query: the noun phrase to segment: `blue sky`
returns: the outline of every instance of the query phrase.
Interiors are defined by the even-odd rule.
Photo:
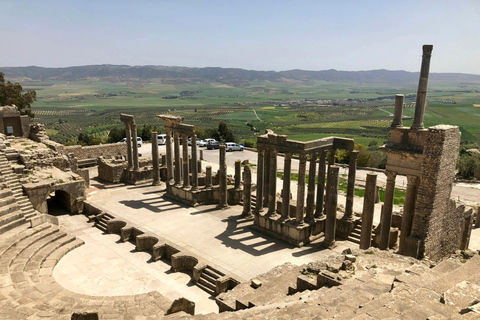
[[[204,1],[200,0],[140,1],[47,1],[0,0],[0,66],[24,66],[33,65],[51,67],[97,64],[155,65],[198,67],[213,66],[275,71],[295,69],[318,70],[332,69],[343,70],[364,70],[379,69],[419,71],[421,59],[421,45],[434,44],[431,72],[456,72],[480,74],[480,0],[436,1],[299,1],[248,1]]]

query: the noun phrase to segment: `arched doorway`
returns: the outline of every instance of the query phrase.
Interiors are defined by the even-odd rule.
[[[63,214],[72,212],[71,196],[68,192],[61,190],[57,190],[49,194],[47,199],[48,209],[48,213],[54,215]]]

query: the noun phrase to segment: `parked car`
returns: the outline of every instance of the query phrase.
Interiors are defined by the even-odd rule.
[[[159,134],[158,137],[158,145],[165,145],[166,143],[166,134]]]
[[[217,141],[214,141],[207,144],[207,149],[210,150],[215,149],[219,149],[219,146],[223,143],[221,143]]]
[[[188,138],[188,145],[191,146],[192,145],[191,140],[191,138]],[[199,145],[199,143],[201,140],[200,139],[196,139],[196,144]]]
[[[242,151],[244,150],[244,146],[231,142],[227,142],[226,145],[226,151],[230,152],[233,151]]]
[[[214,142],[217,140],[213,139],[203,139],[205,140],[201,140],[196,144],[201,147],[205,147],[207,146],[209,142]]]
[[[137,137],[137,146],[140,147],[143,145],[143,142],[141,137]],[[126,142],[126,138],[124,138],[119,141],[117,142],[120,143],[124,143]]]

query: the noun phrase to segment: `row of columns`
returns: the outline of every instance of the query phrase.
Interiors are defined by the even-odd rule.
[[[197,148],[196,139],[197,138],[195,134],[190,135],[177,133],[170,130],[166,130],[166,151],[167,173],[167,181],[171,184],[173,184],[178,187],[182,186],[184,188],[192,188],[192,190],[198,190]],[[191,137],[191,153],[192,165],[189,164],[188,151],[188,138]],[[180,157],[180,136],[182,136],[182,161]],[[192,174],[191,185],[190,184],[190,173]],[[183,185],[181,180],[182,176],[182,170],[183,172]],[[173,137],[173,148],[172,145],[172,135]]]
[[[305,222],[309,223],[313,222],[315,218],[321,218],[324,214],[324,204],[325,184],[326,162],[327,150],[320,150],[319,152],[310,152],[309,175],[307,189],[307,200],[305,209],[305,189],[307,160],[307,154],[299,154],[299,160],[298,181],[295,220],[296,224],[300,225]],[[277,151],[274,149],[258,148],[257,175],[257,192],[256,213],[263,212],[265,206],[268,208],[267,214],[273,215],[276,214],[276,185],[277,163]],[[290,219],[291,167],[292,153],[284,153],[284,167],[282,197],[282,214],[281,219]],[[358,151],[350,151],[349,177],[348,181],[347,196],[345,219],[353,219],[353,204],[356,164]],[[335,149],[329,153],[329,169],[334,163]],[[318,156],[318,175],[316,170],[317,158]],[[315,185],[318,176],[318,180],[317,187]],[[315,188],[318,189],[315,195]],[[333,174],[329,170],[328,174]]]
[[[126,127],[126,136],[127,150],[127,154],[128,170],[131,170],[133,166],[133,170],[138,171],[139,167],[138,147],[137,140],[137,131],[136,124],[134,123],[125,123]],[[133,146],[132,144],[133,141]]]

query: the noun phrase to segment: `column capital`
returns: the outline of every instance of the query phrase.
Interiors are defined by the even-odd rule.
[[[357,158],[359,153],[359,151],[357,150],[351,150],[350,153],[350,157],[352,157]]]
[[[286,153],[285,152],[284,157],[286,160],[291,160],[292,158],[292,153]]]
[[[395,179],[397,174],[398,173],[393,171],[387,170],[385,172],[386,177],[387,175],[387,180]]]
[[[420,178],[418,176],[414,175],[407,175],[407,184],[417,184]]]
[[[306,162],[307,160],[307,154],[299,154],[299,160],[303,162]]]

